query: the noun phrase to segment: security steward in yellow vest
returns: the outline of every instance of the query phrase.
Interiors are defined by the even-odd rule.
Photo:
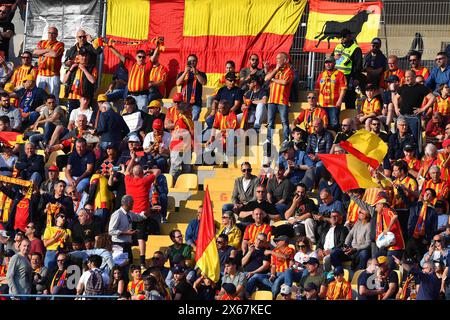
[[[348,89],[347,90],[344,99],[346,109],[355,109],[356,92],[355,91],[356,86],[364,84],[360,84],[363,58],[361,49],[353,39],[352,32],[347,29],[343,29],[340,33],[341,43],[336,46],[333,52],[336,62],[336,68],[344,73],[346,77]]]

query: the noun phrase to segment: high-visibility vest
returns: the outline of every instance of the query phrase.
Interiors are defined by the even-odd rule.
[[[352,70],[352,62],[351,57],[356,48],[358,48],[358,45],[354,42],[350,47],[346,48],[341,44],[339,44],[335,47],[334,51],[334,55],[340,55],[340,56],[336,61],[336,69],[337,69],[343,72],[346,76],[350,74]]]

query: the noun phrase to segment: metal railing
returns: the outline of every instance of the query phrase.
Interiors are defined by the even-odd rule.
[[[15,298],[26,298],[22,300],[33,298],[37,298],[40,300],[52,300],[64,298],[72,298],[75,300],[96,299],[103,299],[108,300],[106,299],[116,300],[120,297],[116,296],[110,295],[62,295],[40,294],[0,294],[0,297]]]

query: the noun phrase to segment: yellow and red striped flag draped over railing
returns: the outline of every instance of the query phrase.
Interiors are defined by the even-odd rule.
[[[340,43],[339,34],[343,29],[349,29],[352,33],[364,53],[371,49],[371,40],[378,35],[382,6],[382,2],[357,2],[349,3],[315,0],[309,0],[309,12],[306,37],[304,45],[304,51],[326,53],[331,53],[337,44]]]
[[[215,235],[216,234],[214,216],[208,187],[207,185],[204,197],[197,241],[197,247],[195,255],[196,264],[205,276],[215,282],[217,282],[220,278],[220,262],[215,240],[216,240]]]
[[[209,85],[214,86],[225,70],[226,60],[233,60],[238,70],[246,66],[250,54],[255,53],[259,55],[261,62],[267,60],[274,64],[276,54],[281,51],[289,52],[307,0],[227,0],[180,0],[168,1],[146,0],[108,0],[106,32],[107,38],[123,41],[135,41],[151,39],[163,35],[165,50],[160,57],[160,62],[169,69],[168,93],[174,84],[177,73],[184,70],[187,56],[192,53],[198,56],[198,69],[207,73]],[[104,71],[107,75],[102,84],[111,80],[112,75],[119,61],[110,51],[105,49]],[[123,53],[134,56],[138,46],[128,45],[116,45],[117,49]]]

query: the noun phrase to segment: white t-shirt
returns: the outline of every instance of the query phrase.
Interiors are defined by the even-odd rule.
[[[164,131],[163,134],[161,146],[167,149],[169,149],[170,144],[171,140],[171,134],[167,132]],[[149,132],[145,137],[143,143],[143,148],[149,148],[151,144],[155,141],[154,139],[154,135],[153,131],[151,132]]]
[[[244,192],[246,192],[250,184],[251,180],[252,179],[247,179],[243,178],[243,180],[242,180]]]
[[[318,256],[317,251],[312,251],[306,254],[301,251],[300,251],[296,253],[294,257],[295,262],[299,262],[297,263],[303,264],[309,260],[310,258],[314,258],[318,259]]]
[[[79,280],[79,283],[83,283],[84,289],[83,295],[85,295],[85,291],[87,284],[88,281],[91,275],[91,271],[89,270],[87,271],[85,271],[81,276]],[[109,275],[106,273],[102,272],[103,283],[105,290],[109,285],[109,280],[110,282]],[[101,270],[97,268],[92,270]]]
[[[86,116],[87,118],[87,122],[89,123],[91,119],[93,112],[91,108],[89,108],[85,110],[81,110],[81,108],[73,109],[70,115],[69,122],[73,122],[75,123],[77,118],[79,114],[82,114]]]
[[[325,240],[324,246],[324,250],[329,250],[333,249],[335,245],[334,242],[334,235],[335,227],[330,227],[330,228],[326,235]]]

